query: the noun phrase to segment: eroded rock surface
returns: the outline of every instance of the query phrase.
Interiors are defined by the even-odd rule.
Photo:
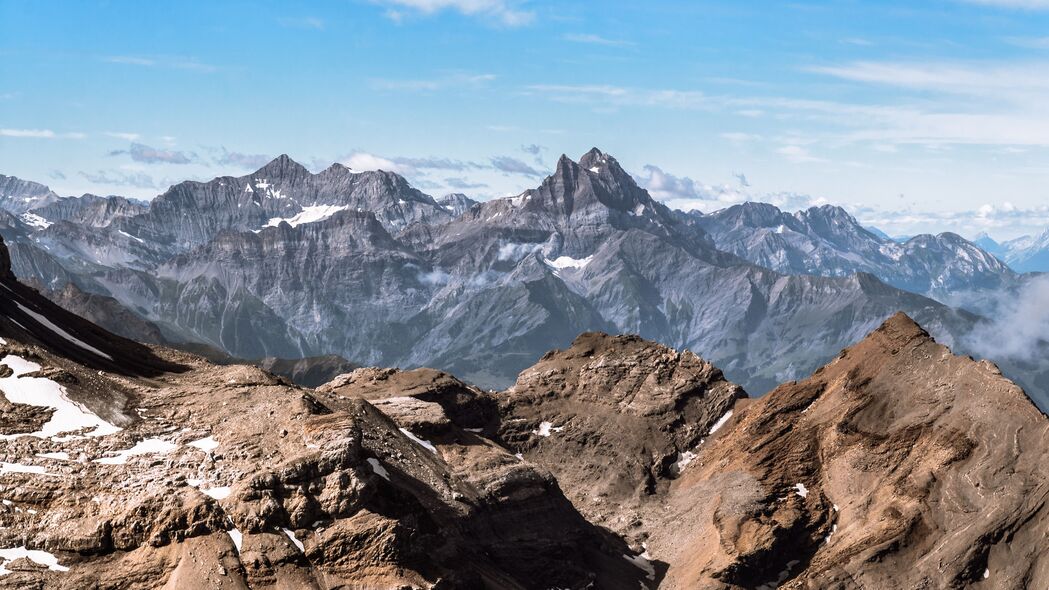
[[[662,526],[654,528],[648,544],[653,557],[671,564],[661,588],[1035,588],[1049,584],[1049,561],[1044,542],[1049,526],[1046,508],[1049,424],[1020,388],[1004,378],[993,364],[954,355],[901,313],[806,380],[783,385],[741,409],[731,425],[707,442],[671,489]]]
[[[658,502],[681,467],[685,466],[702,440],[745,394],[740,387],[727,381],[719,370],[690,351],[680,352],[635,336],[611,336],[600,333],[586,333],[577,338],[567,350],[549,352],[535,366],[521,373],[515,385],[500,396],[502,420],[500,436],[509,447],[553,471],[568,496],[591,520],[620,533],[640,533],[645,530],[642,506]]]

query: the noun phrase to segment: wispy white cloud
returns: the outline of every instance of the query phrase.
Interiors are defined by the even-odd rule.
[[[0,136],[26,138],[54,138],[58,136],[52,130],[44,129],[20,129],[0,128]]]
[[[147,67],[167,68],[210,73],[218,71],[218,67],[213,65],[200,62],[194,58],[179,56],[147,56],[125,55],[102,56],[101,60],[109,63]]]
[[[531,177],[541,177],[545,174],[525,162],[509,156],[497,156],[490,159],[491,167],[506,174],[520,175]]]
[[[372,171],[381,170],[389,172],[402,173],[407,173],[413,170],[409,167],[398,164],[392,160],[366,152],[355,152],[339,160],[342,164],[355,171]]]
[[[176,150],[161,149],[138,143],[132,143],[127,150],[116,150],[110,151],[108,155],[112,156],[127,155],[134,161],[149,164],[189,164],[200,160],[195,153]]]
[[[708,109],[714,106],[709,96],[700,91],[692,91],[668,89],[642,89],[603,84],[570,85],[560,84],[533,84],[524,88],[527,94],[538,96],[561,102],[583,104],[589,104],[595,107],[604,108],[611,106],[644,106],[685,109]]]
[[[430,15],[445,11],[454,11],[466,16],[477,17],[499,24],[512,27],[522,26],[533,22],[535,16],[534,12],[519,8],[521,3],[510,0],[373,0],[377,3],[389,7],[386,16],[399,23],[408,15]]]
[[[839,119],[839,123],[854,128],[844,137],[851,140],[890,143],[1015,145],[1049,145],[1049,106],[1044,99],[1049,91],[1049,62],[976,62],[858,62],[844,65],[812,67],[809,71],[847,81],[919,93],[913,97],[899,96],[885,101],[893,104],[871,105],[853,105],[857,118]],[[843,114],[850,110],[844,105],[816,105],[794,104],[799,110],[820,111],[825,115]]]
[[[1049,49],[1049,36],[1043,36],[1039,37],[1010,37],[1005,40],[1013,45],[1020,47],[1024,47],[1032,49]]]
[[[847,80],[910,89],[979,97],[990,97],[1014,99],[1037,95],[1042,97],[1049,88],[1049,63],[1041,62],[1014,63],[1010,62],[871,62],[867,61],[835,66],[818,66],[807,69],[812,72],[824,74]]]
[[[1001,238],[1011,238],[1023,233],[1040,233],[1049,227],[1049,205],[1021,206],[1005,201],[985,204],[974,209],[944,210],[921,209],[913,207],[895,209],[891,207],[854,206],[849,209],[863,224],[880,228],[894,234],[908,235],[926,231],[930,228],[937,228],[936,231],[951,231],[973,238],[977,233],[986,232]]]
[[[58,133],[49,129],[28,129],[6,128],[0,128],[0,136],[4,137],[21,138],[52,139],[85,139],[87,135],[80,132],[72,132]]]
[[[435,91],[445,89],[476,89],[498,78],[493,74],[483,74],[456,72],[428,79],[386,79],[382,78],[369,80],[371,87],[376,90],[393,91],[422,92]]]
[[[326,23],[322,18],[311,16],[303,17],[285,17],[277,19],[278,24],[284,27],[301,29],[324,30],[326,27]]]
[[[105,135],[111,137],[120,139],[131,142],[139,139],[140,137],[139,133],[119,132],[106,132]]]
[[[739,144],[749,142],[759,141],[764,138],[761,135],[742,132],[725,132],[720,134],[721,137],[733,143]]]
[[[783,156],[790,161],[796,163],[803,163],[822,162],[826,160],[812,155],[807,148],[797,145],[786,145],[776,149],[777,153]]]
[[[444,183],[449,187],[458,190],[470,190],[482,188],[486,188],[490,185],[482,182],[474,182],[461,177],[450,177],[444,179]]]
[[[112,186],[132,187],[146,189],[154,189],[159,188],[157,184],[150,175],[142,172],[134,172],[108,171],[100,170],[94,173],[80,171],[79,175],[94,184]]]
[[[1035,10],[1049,10],[1049,0],[960,0],[964,3],[992,7],[1012,9]]]
[[[745,189],[748,185],[732,186],[725,184],[713,185],[703,183],[686,176],[677,176],[652,165],[645,165],[642,174],[634,176],[640,186],[646,189],[655,198],[663,202],[669,207],[685,211],[696,211],[709,212],[747,201],[758,201],[770,203],[788,211],[792,211],[827,204],[825,199],[792,192],[783,192],[755,194]]]
[[[155,60],[136,56],[122,56],[119,55],[115,56],[105,56],[102,60],[111,63],[132,65],[145,66],[153,66],[157,65]]]
[[[528,177],[542,177],[544,173],[524,161],[508,156],[493,156],[486,162],[467,161],[444,157],[423,157],[383,156],[365,151],[355,151],[347,156],[339,158],[339,162],[356,171],[367,171],[380,170],[397,173],[411,178],[412,182],[418,186],[423,187],[423,183],[431,183],[427,188],[438,188],[426,176],[433,171],[451,171],[469,174],[480,171],[499,172],[505,175],[518,175]],[[468,184],[476,184],[473,179],[463,176],[451,177],[458,186],[453,188],[466,188]]]
[[[636,43],[624,40],[607,38],[596,34],[565,34],[561,38],[567,41],[577,43],[597,45],[612,47],[625,47],[634,45]]]
[[[260,168],[272,160],[272,156],[265,154],[252,154],[233,151],[228,151],[225,147],[221,147],[221,152],[215,160],[218,165],[225,166],[232,166],[244,169],[249,169],[254,170]]]

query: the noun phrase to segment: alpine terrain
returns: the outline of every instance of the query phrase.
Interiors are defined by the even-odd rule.
[[[315,174],[283,155],[250,175],[176,184],[147,205],[116,197],[52,198],[44,187],[7,178],[18,194],[37,194],[41,205],[21,214],[18,198],[0,232],[9,241],[14,271],[58,301],[92,301],[109,311],[75,308],[114,331],[137,340],[208,347],[242,359],[338,356],[360,365],[439,368],[483,387],[504,388],[552,346],[566,346],[581,332],[633,333],[678,349],[696,349],[752,393],[764,393],[780,382],[805,376],[900,309],[946,341],[962,348],[982,309],[957,293],[986,294],[1016,288],[1024,279],[985,251],[953,234],[918,236],[901,245],[870,233],[840,208],[819,207],[789,215],[769,205],[748,203],[707,215],[671,210],[642,189],[613,157],[594,148],[576,161],[562,155],[553,174],[520,195],[478,203],[458,194],[435,200],[392,172],[357,172],[337,163]],[[1026,383],[1036,383],[1045,369],[1036,365],[1014,373]]]
[[[954,355],[904,314],[896,314],[805,380],[787,382],[755,400],[704,358],[637,337],[588,332],[524,370],[508,390],[489,393],[436,369],[358,368],[314,389],[305,389],[248,364],[216,365],[192,354],[123,339],[69,313],[17,281],[0,247],[0,389],[5,407],[0,415],[0,586],[14,588],[362,588],[524,589],[567,588],[1031,588],[1049,584],[1049,568],[1040,545],[1049,525],[1045,504],[1049,421],[992,363]]]

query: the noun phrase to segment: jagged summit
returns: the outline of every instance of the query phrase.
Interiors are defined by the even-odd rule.
[[[438,199],[437,203],[454,216],[458,217],[479,203],[472,199],[461,193],[450,193]]]
[[[525,192],[524,196],[538,197],[538,202],[547,204],[563,214],[568,214],[594,206],[606,207],[635,217],[658,216],[669,222],[669,210],[651,197],[647,191],[638,186],[633,177],[625,171],[613,157],[594,147],[581,157],[578,163],[563,154],[559,160],[554,173],[543,181],[539,188]]]
[[[868,338],[878,335],[885,337],[895,344],[905,344],[917,339],[922,339],[932,343],[936,341],[929,333],[905,312],[901,311],[894,314],[883,322]]]
[[[268,178],[279,179],[295,177],[306,175],[311,175],[308,169],[294,160],[286,154],[281,154],[248,176],[264,176]]]

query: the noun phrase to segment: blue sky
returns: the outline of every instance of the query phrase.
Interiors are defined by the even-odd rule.
[[[339,160],[355,168],[392,168],[435,197],[455,190],[481,199],[512,194],[536,185],[562,152],[576,158],[594,145],[612,154],[656,196],[677,207],[713,210],[744,199],[766,200],[791,208],[829,202],[846,206],[862,220],[896,234],[949,230],[1009,237],[1049,227],[1049,0],[947,0],[923,2],[597,2],[485,0],[344,0],[328,2],[44,2],[0,0],[0,172],[43,182],[62,194],[109,193],[151,198],[178,180],[244,174],[283,152],[315,169]]]

